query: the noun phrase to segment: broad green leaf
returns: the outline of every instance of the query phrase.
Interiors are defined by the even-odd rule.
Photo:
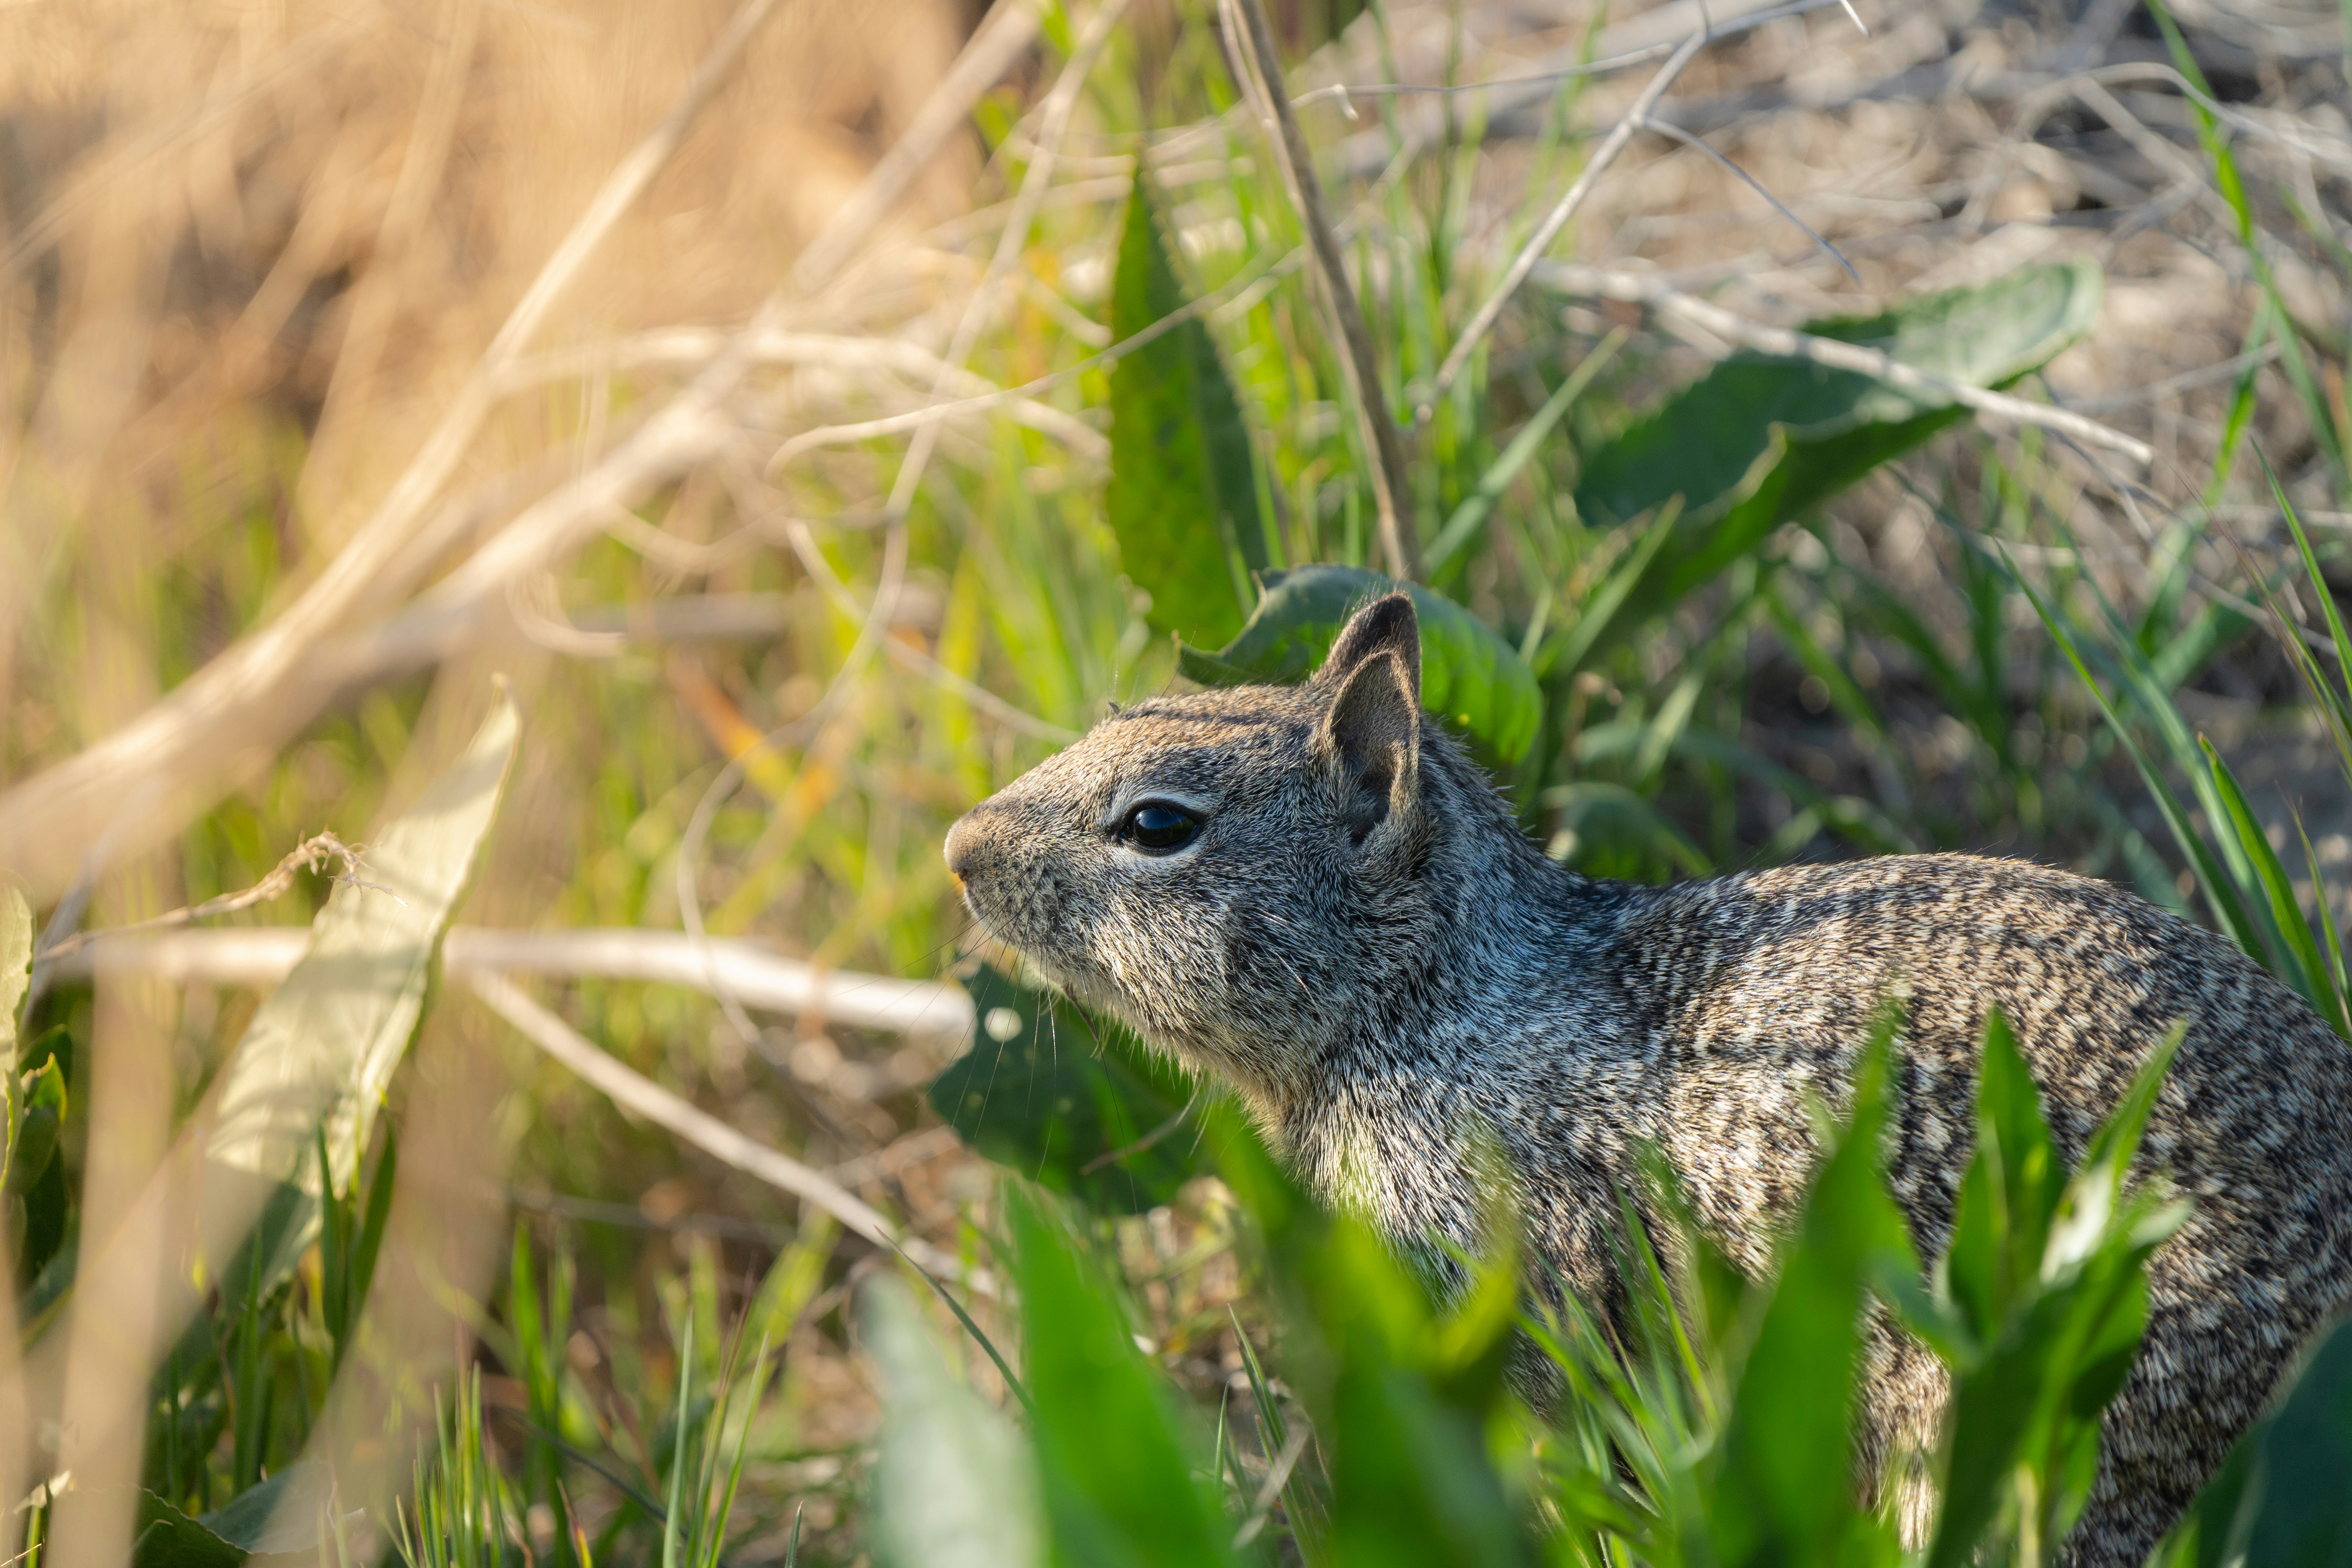
[[[1528,1540],[1482,1436],[1501,1405],[1504,1360],[1517,1315],[1518,1273],[1512,1251],[1466,1260],[1471,1284],[1450,1313],[1433,1314],[1423,1284],[1404,1273],[1392,1251],[1360,1219],[1345,1215],[1328,1230],[1307,1268],[1308,1292],[1318,1325],[1338,1354],[1324,1431],[1333,1485],[1327,1539],[1330,1558],[1356,1568],[1445,1563],[1507,1565],[1529,1560]]]
[[[215,1277],[245,1280],[258,1296],[287,1276],[317,1233],[324,1188],[350,1189],[389,1079],[423,1018],[444,931],[468,886],[514,756],[520,723],[513,704],[502,697],[463,755],[371,842],[361,875],[367,886],[340,883],[312,924],[310,944],[285,981],[261,1004],[221,1073],[217,1115],[202,1148],[215,1173],[206,1180],[206,1205],[189,1240],[197,1264]],[[205,1353],[210,1331],[201,1313],[185,1321],[180,1343],[188,1355]],[[331,1181],[322,1181],[316,1142],[325,1129]]]
[[[1111,474],[1105,502],[1127,577],[1151,595],[1150,625],[1190,640],[1213,642],[1231,637],[1241,624],[1247,603],[1247,572],[1272,565],[1248,433],[1213,338],[1198,317],[1184,321],[1118,361],[1110,371]],[[1113,279],[1110,328],[1122,342],[1152,327],[1190,303],[1163,237],[1150,180],[1139,158]]]
[[[1855,1554],[1879,1557],[1884,1524],[1855,1508],[1851,1420],[1862,1355],[1861,1320],[1867,1284],[1884,1273],[1917,1274],[1908,1232],[1878,1169],[1887,1121],[1891,1046],[1898,1018],[1890,1007],[1874,1026],[1856,1068],[1851,1116],[1815,1177],[1793,1241],[1764,1300],[1751,1348],[1740,1371],[1716,1471],[1709,1525],[1718,1561],[1727,1568],[1748,1563],[1829,1563]]]
[[[1685,501],[1675,536],[1632,601],[1633,620],[1660,613],[1759,544],[1782,523],[1803,516],[1877,466],[1968,416],[1967,407],[1805,361],[1744,353],[1725,360],[1591,456],[1575,494],[1580,515],[1599,526],[1628,522],[1678,495]],[[2064,264],[2025,268],[1987,285],[1919,296],[1875,317],[1830,319],[1807,324],[1807,332],[1881,350],[1904,363],[1962,384],[1998,388],[2036,369],[2090,329],[2100,307],[2103,278],[2094,262],[2080,258]]]
[[[1050,1189],[1076,1195],[1102,1214],[1138,1213],[1167,1202],[1195,1171],[1192,1137],[1180,1124],[1191,1093],[1175,1069],[1115,1025],[1094,1023],[1069,1005],[1018,986],[985,967],[971,985],[976,1024],[971,1048],[936,1079],[929,1090],[932,1106],[973,1149]]]
[[[1026,1380],[1037,1412],[1033,1432],[1057,1563],[1146,1568],[1205,1568],[1237,1558],[1230,1544],[1234,1528],[1206,1474],[1208,1445],[1194,1441],[1164,1379],[1138,1347],[1127,1315],[1112,1289],[1083,1258],[1071,1237],[1030,1194],[1008,1184],[1006,1207],[1015,1240],[1015,1273],[1022,1310]]]
[[[37,1069],[26,1075],[19,1087],[21,1111],[15,1146],[11,1151],[6,1187],[13,1192],[26,1192],[45,1176],[57,1146],[68,1109],[66,1077],[53,1056]]]
[[[196,1522],[239,1552],[279,1553],[314,1550],[318,1546],[321,1511],[332,1499],[332,1477],[328,1464],[312,1458],[285,1467],[214,1511],[199,1516]]]
[[[218,1118],[205,1148],[211,1161],[270,1181],[297,1183],[315,1195],[320,1178],[312,1148],[318,1126],[326,1123],[335,1187],[349,1187],[389,1079],[421,1020],[444,930],[471,881],[481,845],[494,818],[516,747],[520,721],[511,703],[502,699],[462,757],[368,846],[362,879],[374,886],[338,885],[313,924],[310,946],[284,983],[261,1005],[222,1074]]]
[[[1529,1561],[1528,1544],[1485,1447],[1480,1413],[1444,1400],[1421,1373],[1360,1353],[1346,1360],[1337,1384],[1332,1427],[1333,1508],[1328,1536],[1332,1560],[1357,1568],[1415,1568],[1435,1562],[1500,1567]]]
[[[1221,1102],[1206,1118],[1226,1182],[1262,1235],[1277,1297],[1290,1307],[1280,1369],[1315,1416],[1318,1452],[1330,1467],[1328,1509],[1306,1501],[1307,1486],[1285,1494],[1294,1529],[1306,1518],[1305,1561],[1343,1563],[1353,1568],[1444,1563],[1507,1565],[1532,1556],[1524,1516],[1489,1451],[1487,1436],[1507,1419],[1504,1373],[1522,1293],[1513,1225],[1506,1210],[1489,1215],[1487,1244],[1476,1258],[1440,1243],[1458,1266],[1461,1285],[1442,1311],[1433,1303],[1428,1282],[1408,1272],[1399,1254],[1357,1215],[1329,1213],[1307,1198],[1234,1109]],[[1472,1158],[1504,1181],[1499,1152],[1472,1150]],[[1271,1436],[1284,1430],[1271,1411],[1262,1419]]]
[[[1019,1568],[1042,1561],[1043,1546],[1037,1479],[1025,1445],[1000,1414],[984,1404],[952,1372],[905,1289],[895,1279],[878,1277],[863,1289],[864,1343],[883,1374],[882,1429],[875,1469],[870,1530],[877,1560],[887,1568]]]
[[[2341,1564],[2352,1558],[2352,1322],[2340,1322],[2314,1346],[2278,1411],[2247,1434],[2193,1511],[2200,1532],[2198,1564]]]
[[[1421,631],[1423,707],[1469,736],[1487,759],[1508,766],[1526,754],[1542,721],[1541,696],[1532,671],[1507,641],[1465,608],[1419,584],[1403,584],[1413,600]],[[1211,655],[1188,646],[1180,650],[1182,673],[1208,686],[1249,681],[1286,683],[1304,679],[1318,666],[1352,611],[1399,584],[1381,574],[1346,566],[1317,565],[1260,574],[1264,595],[1237,637]]]
[[[133,1568],[233,1568],[246,1561],[247,1552],[224,1540],[198,1520],[193,1519],[156,1493],[142,1491],[139,1495],[131,1562]]]

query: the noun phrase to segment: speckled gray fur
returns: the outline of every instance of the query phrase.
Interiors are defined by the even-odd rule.
[[[1409,600],[1395,595],[1360,612],[1312,682],[1156,699],[1122,711],[972,811],[951,831],[947,851],[979,923],[1075,996],[1125,1019],[1150,1044],[1234,1087],[1276,1148],[1325,1200],[1365,1211],[1401,1249],[1443,1273],[1432,1235],[1475,1247],[1481,1210],[1471,1129],[1500,1140],[1532,1245],[1587,1300],[1609,1303],[1614,1194],[1639,1189],[1633,1150],[1646,1139],[1666,1151],[1713,1236],[1744,1268],[1759,1269],[1802,1196],[1814,1156],[1808,1092],[1838,1103],[1875,1004],[1892,990],[1908,998],[1890,1178],[1926,1258],[1941,1252],[1972,1138],[1975,1058],[1988,1010],[1998,1004],[2015,1026],[2063,1154],[2070,1163],[2174,1019],[2191,1021],[2135,1168],[2195,1200],[2194,1217],[2151,1263],[2152,1325],[2133,1374],[2105,1419],[2103,1473],[2065,1556],[2078,1566],[2137,1563],[2260,1409],[2301,1343],[2344,1304],[2352,1278],[2352,1052],[2294,995],[2225,942],[2105,883],[2017,861],[1933,855],[1774,869],[1655,889],[1591,880],[1556,865],[1525,837],[1484,774],[1418,708],[1419,647]],[[1892,1458],[1932,1445],[1947,1386],[1932,1354],[1881,1328],[1869,1347],[1863,1456],[1893,1483]],[[1152,858],[1119,840],[1119,822],[1145,798],[1187,805],[1205,825],[1181,852]],[[1915,1540],[1928,1505],[1914,1485],[1895,1499]]]

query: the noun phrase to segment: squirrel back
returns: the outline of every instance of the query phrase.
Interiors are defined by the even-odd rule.
[[[1435,1279],[1452,1268],[1440,1240],[1475,1247],[1493,1168],[1473,1152],[1481,1133],[1498,1142],[1530,1246],[1587,1301],[1610,1302],[1618,1194],[1640,1192],[1637,1150],[1663,1150],[1712,1237],[1741,1267],[1759,1272],[1802,1200],[1816,1155],[1808,1097],[1843,1105],[1872,1016],[1890,992],[1906,1002],[1890,1181],[1925,1258],[1941,1254],[1972,1143],[1977,1050],[1996,1005],[2015,1027],[2062,1155],[2070,1162],[2176,1020],[2189,1022],[2134,1166],[2194,1201],[2192,1218],[2150,1261],[2150,1327],[2132,1374],[2105,1416],[2101,1476],[2066,1552],[2074,1563],[2137,1563],[2255,1416],[2304,1340],[2352,1296],[2352,1051],[2293,993],[2224,942],[2107,884],[2021,862],[1936,854],[1767,870],[1654,889],[1586,879],[1546,858],[1463,749],[1420,711],[1418,633],[1409,597],[1393,594],[1358,613],[1309,682],[1156,699],[1119,712],[957,822],[946,851],[977,922],[1077,999],[1118,1016],[1152,1046],[1233,1085],[1273,1145],[1326,1201],[1360,1210]],[[1934,1444],[1948,1384],[1934,1355],[1880,1323],[1869,1349],[1863,1445],[1875,1464]],[[1906,1535],[1925,1530],[1928,1499],[1903,1497]]]

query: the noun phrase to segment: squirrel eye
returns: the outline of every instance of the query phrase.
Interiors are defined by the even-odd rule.
[[[1164,802],[1146,802],[1130,811],[1121,825],[1118,837],[1129,845],[1148,854],[1169,854],[1183,847],[1196,837],[1202,825],[1199,819],[1188,811]]]

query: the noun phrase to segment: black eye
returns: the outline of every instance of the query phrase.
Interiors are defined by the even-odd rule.
[[[1202,825],[1200,819],[1183,808],[1163,802],[1148,802],[1132,808],[1121,825],[1118,837],[1131,847],[1149,854],[1169,854],[1183,847],[1196,837]]]

